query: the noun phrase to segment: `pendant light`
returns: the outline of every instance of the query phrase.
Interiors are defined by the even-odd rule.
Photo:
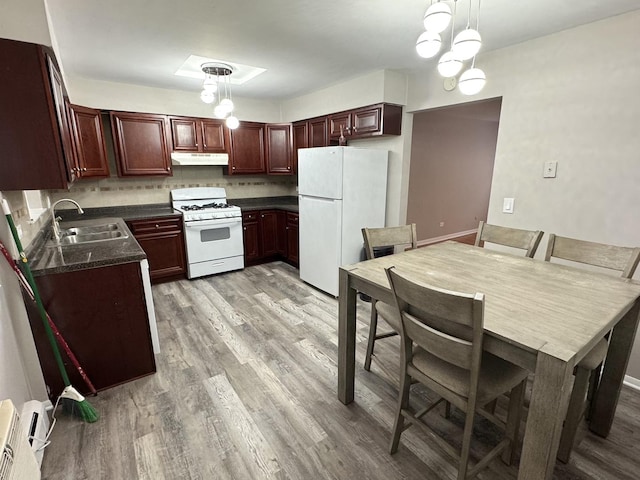
[[[471,68],[462,73],[458,83],[458,87],[463,95],[474,95],[480,92],[484,87],[486,83],[486,76],[483,70],[475,67],[475,57]]]
[[[431,58],[435,56],[439,51],[442,43],[441,38],[439,34],[432,31],[424,31],[419,37],[416,43],[416,50],[419,55],[424,58]]]
[[[456,53],[451,50],[443,54],[438,63],[437,69],[440,74],[441,75],[446,78],[453,77],[459,73],[463,66],[463,62]],[[453,46],[453,33],[455,25],[455,21],[457,0],[454,0],[453,19],[453,25],[451,33],[451,46]]]
[[[482,43],[479,31],[479,24],[480,0],[478,2],[478,10],[476,18],[476,29],[470,28],[471,12],[471,6],[472,0],[469,0],[468,20],[466,28],[457,34],[453,42],[452,50],[460,59],[465,60],[471,59],[477,54],[481,47]]]
[[[209,104],[213,104],[216,99],[215,93],[218,93],[217,101],[213,113],[216,118],[222,119],[226,119],[227,128],[234,129],[239,126],[239,120],[232,113],[235,107],[231,97],[230,76],[233,72],[233,67],[227,64],[210,62],[200,66],[205,74],[205,78],[202,91],[200,97],[203,102]]]
[[[425,30],[440,33],[446,29],[451,21],[452,15],[449,5],[438,0],[438,2],[430,6],[425,13],[423,20]]]

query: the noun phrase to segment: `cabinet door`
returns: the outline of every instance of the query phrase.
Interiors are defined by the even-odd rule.
[[[287,212],[283,211],[276,211],[277,223],[277,254],[286,257],[287,255]]]
[[[138,176],[161,175],[168,176],[172,175],[169,150],[167,139],[167,118],[163,115],[144,114],[121,112],[111,112],[112,127],[118,172],[118,176]]]
[[[170,120],[172,139],[172,151],[180,151],[197,152],[199,149],[197,134],[197,122],[195,118],[171,117]]]
[[[262,248],[262,252],[261,250],[262,257],[268,257],[276,255],[278,252],[278,234],[277,211],[260,211],[260,233]]]
[[[355,110],[352,115],[353,123],[353,135],[360,135],[370,133],[381,132],[381,127],[382,105],[370,108]]]
[[[286,241],[287,239],[287,260],[296,267],[299,263],[299,257],[298,218],[299,218],[298,214],[287,212]]]
[[[98,177],[109,177],[108,161],[105,144],[103,128],[101,117],[101,111],[80,106],[70,105],[70,111],[72,120],[73,140],[75,148],[77,165],[76,170],[77,175],[81,178]]]
[[[318,117],[320,118],[310,119],[308,122],[309,133],[308,138],[308,147],[323,147],[329,144],[327,128],[327,117]]]
[[[52,85],[49,76],[46,49],[35,44],[4,39],[0,40],[0,191],[11,190],[67,189],[69,180],[68,171],[63,154],[59,127],[52,95]]]
[[[230,131],[230,168],[228,173],[233,174],[262,174],[266,173],[266,168],[264,150],[264,123],[246,122],[243,121],[237,129]]]
[[[71,123],[68,116],[69,106],[68,101],[66,98],[61,74],[54,63],[52,57],[47,55],[47,60],[49,71],[55,112],[59,128],[62,145],[63,157],[65,161],[68,179],[71,182],[75,181],[77,169],[73,148],[71,133]]]
[[[350,112],[344,112],[331,115],[328,117],[329,127],[329,137],[340,137],[342,127],[344,137],[351,135],[352,121],[352,117]]]
[[[267,174],[274,174],[291,175],[293,170],[292,165],[292,149],[291,124],[266,124],[266,152]]]
[[[213,153],[227,153],[227,143],[225,139],[226,135],[226,129],[224,121],[211,119],[212,120],[203,119],[201,122],[202,148],[202,152]]]
[[[184,240],[181,217],[163,217],[135,220],[128,222],[129,227],[140,245],[147,255],[152,283],[157,283],[162,280],[184,277],[186,270],[186,262]]]
[[[243,213],[243,237],[244,247],[245,263],[249,264],[256,261],[260,258],[260,241],[258,223],[258,212]]]
[[[297,173],[298,157],[298,149],[303,148],[307,148],[309,145],[309,133],[308,122],[304,121],[294,123],[292,128],[293,130],[293,165],[292,165],[294,173]]]

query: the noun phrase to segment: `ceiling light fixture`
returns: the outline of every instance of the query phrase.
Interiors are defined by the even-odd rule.
[[[444,53],[439,59],[437,68],[439,73],[448,80],[455,78],[463,68],[466,60],[473,59],[471,67],[461,75],[458,84],[461,93],[472,96],[482,90],[486,82],[486,76],[482,70],[475,67],[475,58],[482,45],[482,40],[479,30],[479,19],[481,0],[478,0],[475,28],[471,28],[472,8],[473,0],[469,0],[467,20],[466,27],[455,35],[455,20],[458,0],[453,0],[453,9],[443,1],[439,0],[435,3],[432,1],[424,16],[424,24],[426,31],[419,36],[416,45],[416,51],[422,58],[432,58],[439,52],[442,42],[440,34],[451,24],[451,45],[450,50]],[[455,82],[449,82],[447,90],[453,90]]]
[[[203,85],[203,89],[200,95],[201,100],[205,103],[212,104],[216,101],[216,93],[218,94],[217,99],[217,103],[214,108],[214,117],[221,119],[226,119],[227,128],[234,129],[239,126],[239,120],[232,114],[235,107],[231,97],[230,75],[233,73],[233,66],[221,63],[208,62],[201,65],[201,68],[205,75],[205,79]]]

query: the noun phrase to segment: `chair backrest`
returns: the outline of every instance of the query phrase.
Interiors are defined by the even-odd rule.
[[[405,361],[410,360],[413,342],[425,350],[447,362],[469,371],[470,375],[469,397],[475,397],[482,354],[483,325],[484,317],[484,295],[480,293],[468,294],[441,289],[413,280],[396,271],[394,267],[389,267],[386,271],[401,319],[402,354]]]
[[[475,246],[480,246],[480,242],[488,242],[511,247],[522,249],[526,251],[525,257],[533,258],[543,235],[543,231],[532,231],[494,225],[480,221],[475,242]]]
[[[362,233],[365,245],[366,254],[368,259],[374,258],[374,248],[392,246],[397,246],[406,245],[413,249],[417,248],[416,224],[395,227],[373,228],[363,228]]]
[[[545,260],[550,261],[552,257],[609,269],[621,272],[621,278],[632,278],[640,260],[640,248],[624,247],[586,241],[550,234],[546,253]]]

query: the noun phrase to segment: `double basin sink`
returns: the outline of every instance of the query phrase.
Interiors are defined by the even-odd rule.
[[[60,239],[52,238],[47,244],[51,247],[81,245],[91,243],[125,239],[129,237],[128,231],[121,219],[102,219],[76,222],[78,226],[60,227]]]

